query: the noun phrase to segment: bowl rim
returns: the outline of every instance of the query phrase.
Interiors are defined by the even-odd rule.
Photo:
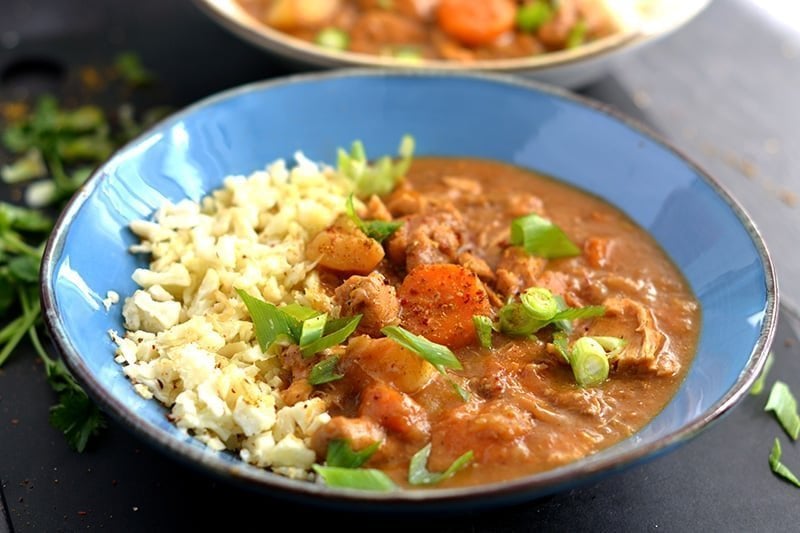
[[[407,64],[389,57],[345,51],[331,51],[275,29],[256,19],[233,0],[194,0],[195,4],[211,18],[228,30],[256,46],[293,59],[303,61],[319,67],[369,67],[416,70],[425,69],[456,71],[477,70],[487,72],[534,72],[570,66],[585,60],[591,60],[620,49],[645,43],[664,36],[678,29],[691,20],[711,4],[712,0],[682,0],[683,6],[680,14],[660,25],[656,24],[651,27],[621,27],[619,31],[575,48],[549,52],[532,56],[500,59],[477,60],[466,63],[444,60],[429,59]]]
[[[322,73],[302,74],[250,83],[222,91],[204,98],[163,119],[114,152],[108,160],[97,168],[60,214],[46,245],[43,256],[40,290],[44,322],[57,349],[69,369],[103,410],[143,440],[192,466],[199,467],[225,480],[268,491],[274,495],[293,498],[316,504],[365,504],[376,510],[385,509],[423,510],[447,503],[469,503],[470,508],[491,505],[501,500],[508,502],[530,499],[554,492],[569,483],[583,482],[608,472],[619,471],[684,443],[724,415],[743,398],[761,371],[776,330],[779,296],[774,266],[760,231],[745,210],[723,185],[651,129],[605,104],[575,94],[563,89],[508,75],[446,71],[410,70],[345,69]],[[343,78],[368,78],[406,78],[410,77],[467,80],[523,89],[570,102],[618,121],[671,152],[703,179],[734,213],[752,241],[764,268],[766,297],[764,317],[757,340],[744,367],[735,382],[724,395],[692,423],[669,433],[651,443],[615,453],[596,454],[554,469],[511,480],[461,488],[401,490],[383,493],[332,488],[319,484],[291,479],[243,462],[233,466],[216,452],[179,439],[144,422],[135,412],[111,393],[92,373],[66,334],[64,325],[56,310],[55,267],[62,254],[72,221],[107,174],[105,170],[113,161],[124,156],[155,132],[201,109],[254,92],[266,91],[290,85],[325,82]]]

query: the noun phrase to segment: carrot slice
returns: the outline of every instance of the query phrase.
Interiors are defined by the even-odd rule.
[[[440,28],[451,37],[464,44],[476,46],[489,44],[506,32],[510,31],[514,27],[516,8],[513,0],[442,0],[437,11],[437,17]]]
[[[453,348],[458,348],[477,342],[472,315],[490,315],[491,309],[487,294],[477,276],[461,266],[448,264],[419,265],[409,273],[398,290],[398,296],[401,306],[401,323],[405,328],[434,342]]]

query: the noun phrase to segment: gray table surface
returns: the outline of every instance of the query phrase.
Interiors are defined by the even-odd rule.
[[[47,407],[54,400],[30,347],[22,345],[0,373],[0,477],[6,505],[0,504],[0,532],[5,531],[4,512],[16,531],[68,531],[103,528],[124,531],[188,530],[203,527],[254,529],[272,512],[299,518],[302,525],[332,522],[366,530],[511,531],[541,530],[660,531],[798,530],[800,491],[772,477],[765,461],[773,438],[782,434],[774,421],[762,413],[764,398],[748,397],[726,418],[677,451],[614,476],[540,500],[497,511],[446,516],[396,517],[330,512],[290,504],[223,484],[178,464],[138,441],[114,423],[85,454],[70,452],[60,435],[47,424]],[[719,0],[682,31],[620,60],[608,77],[582,91],[648,123],[720,180],[737,197],[759,225],[776,260],[784,303],[794,310],[800,308],[799,247],[792,242],[800,216],[796,162],[800,111],[795,95],[800,77],[800,36],[784,21],[776,21],[748,0]],[[131,4],[121,0],[1,0],[0,5],[0,101],[45,91],[60,92],[57,67],[107,63],[117,50],[134,49],[159,73],[162,87],[145,96],[143,104],[166,102],[180,106],[224,88],[282,73],[284,68],[216,27],[187,2],[143,0]],[[772,373],[800,391],[800,364],[795,324],[785,307],[774,347],[778,357]],[[785,462],[800,472],[800,451],[784,441]],[[0,188],[0,197],[8,198],[12,191]]]

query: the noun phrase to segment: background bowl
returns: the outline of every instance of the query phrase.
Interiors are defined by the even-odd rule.
[[[643,44],[651,43],[681,27],[705,8],[712,0],[605,0],[616,16],[621,29],[617,33],[576,48],[523,58],[477,61],[468,64],[449,61],[429,60],[414,64],[412,68],[424,68],[459,71],[474,70],[519,74],[563,87],[578,87],[601,77],[619,57]],[[273,29],[250,15],[234,0],[195,0],[196,4],[215,21],[245,40],[300,67],[358,67],[409,68],[408,64],[384,57],[347,52],[330,51]]]
[[[632,124],[578,98],[511,78],[443,73],[358,71],[298,77],[246,86],[209,98],[167,119],[122,149],[97,171],[63,213],[49,241],[43,265],[42,294],[47,325],[66,362],[93,398],[136,434],[177,457],[226,478],[283,495],[301,496],[316,502],[370,502],[375,505],[421,507],[456,502],[474,504],[504,503],[546,494],[661,453],[686,440],[728,410],[744,394],[762,366],[775,327],[777,299],[773,269],[763,242],[750,220],[717,183],[651,135]],[[201,199],[231,174],[248,174],[279,157],[288,158],[299,148],[313,159],[334,162],[335,148],[362,138],[371,154],[392,153],[402,133],[414,134],[420,154],[486,157],[532,168],[588,190],[615,204],[655,236],[686,277],[703,307],[703,320],[697,356],[681,389],[662,413],[636,435],[597,454],[550,471],[504,483],[461,489],[408,491],[380,494],[346,491],[287,479],[244,463],[232,454],[215,452],[178,430],[166,418],[160,404],[139,397],[113,358],[115,348],[106,331],[122,331],[121,305],[106,311],[101,302],[109,289],[127,296],[136,288],[130,276],[135,268],[145,266],[145,259],[126,252],[135,239],[126,226],[134,219],[147,218],[166,200]]]

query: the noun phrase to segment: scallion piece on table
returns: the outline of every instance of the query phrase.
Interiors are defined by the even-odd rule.
[[[332,356],[321,361],[312,367],[308,379],[308,383],[312,385],[319,385],[339,380],[345,376],[335,371],[339,362],[339,356]]]
[[[549,21],[553,16],[553,9],[546,0],[534,0],[524,4],[518,8],[515,19],[517,28],[525,32],[531,32],[535,31],[541,26]]]
[[[347,440],[341,439],[335,439],[329,442],[326,457],[326,466],[330,467],[351,468],[355,469],[360,467],[369,460],[380,447],[381,442],[375,442],[361,450],[355,451]]]
[[[492,338],[493,326],[492,321],[489,317],[481,315],[473,315],[473,321],[477,337],[481,346],[485,348],[492,348]]]
[[[777,475],[783,478],[798,487],[800,487],[800,480],[780,461],[782,454],[780,443],[778,438],[775,438],[774,443],[769,458],[770,469]]]
[[[774,362],[774,355],[771,351],[768,355],[761,372],[757,379],[753,384],[750,390],[750,395],[759,395],[762,393],[766,380],[766,378]]]
[[[380,243],[397,231],[403,225],[404,221],[387,221],[377,220],[365,221],[360,218],[356,212],[353,202],[353,196],[351,193],[346,203],[346,212],[349,217],[354,223],[364,234]]]
[[[800,417],[797,412],[797,403],[787,384],[777,380],[773,385],[766,405],[764,410],[773,412],[783,428],[792,439],[796,440],[800,434]]]
[[[374,469],[357,469],[317,465],[313,465],[313,469],[327,485],[333,487],[382,492],[395,491],[397,487],[394,483],[384,472]]]
[[[432,446],[430,443],[414,454],[409,465],[408,480],[411,485],[431,485],[436,484],[451,477],[460,470],[467,466],[474,456],[473,451],[470,450],[459,457],[444,471],[440,473],[435,473],[428,471],[427,464],[431,451]]]
[[[401,346],[415,353],[433,365],[440,373],[445,374],[445,368],[461,369],[462,365],[453,353],[448,347],[430,341],[424,337],[414,334],[398,326],[387,326],[380,330],[387,337],[393,340]]]
[[[338,28],[332,27],[321,29],[315,36],[315,43],[323,48],[336,51],[343,51],[348,48],[350,39],[348,33]]]
[[[601,384],[608,378],[609,370],[609,362],[605,351],[601,345],[595,340],[589,337],[581,337],[575,341],[569,354],[569,362],[578,385],[582,387],[593,387]]]
[[[567,236],[561,229],[550,221],[536,214],[530,214],[525,216],[514,219],[511,224],[511,244],[522,247],[528,254],[550,259],[555,258],[575,256],[580,254],[580,249]]]
[[[314,341],[304,346],[300,345],[300,351],[304,357],[309,357],[326,349],[343,343],[348,337],[354,333],[363,315],[358,314],[341,323],[342,325],[338,330],[328,333]]]

